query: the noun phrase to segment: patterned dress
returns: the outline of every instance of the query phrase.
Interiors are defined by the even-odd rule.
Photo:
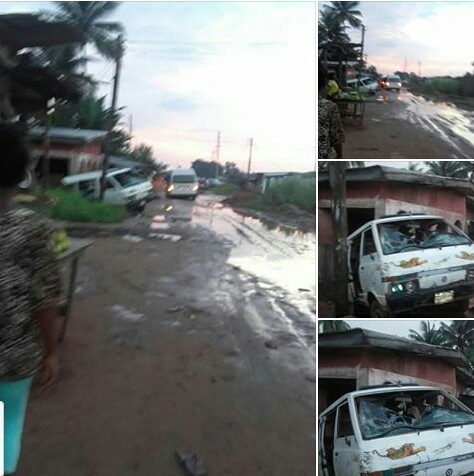
[[[0,380],[15,380],[34,376],[41,366],[43,348],[39,325],[34,315],[36,311],[56,305],[59,296],[60,286],[59,274],[51,247],[52,225],[48,219],[29,210],[20,207],[0,213]]]
[[[335,103],[332,102],[323,98],[318,98],[318,160],[330,160],[336,158],[335,146],[344,142],[345,138],[342,126],[342,123],[339,111]]]

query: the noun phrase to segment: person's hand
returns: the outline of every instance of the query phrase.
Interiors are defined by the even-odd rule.
[[[42,392],[48,388],[52,384],[57,380],[59,373],[59,360],[57,354],[53,353],[43,358],[42,365],[40,372],[40,386],[39,391]]]

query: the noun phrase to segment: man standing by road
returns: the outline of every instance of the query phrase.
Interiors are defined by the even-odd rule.
[[[334,72],[330,72],[329,75],[329,79],[327,89],[327,98],[330,99],[335,98],[339,94],[340,90],[339,86],[336,80],[336,77]]]
[[[318,67],[318,160],[342,159],[342,144],[345,139],[340,114],[337,106],[335,103],[324,98],[324,93],[327,86],[326,75],[326,70],[319,62]]]

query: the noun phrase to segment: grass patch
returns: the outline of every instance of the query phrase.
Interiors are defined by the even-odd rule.
[[[271,204],[278,205],[290,204],[310,213],[316,213],[316,178],[305,179],[296,177],[290,177],[280,182],[269,187],[264,194],[264,201]]]
[[[250,200],[245,203],[245,207],[256,211],[263,212],[269,212],[274,211],[274,206],[273,206],[265,200],[263,196],[259,196]]]
[[[229,182],[227,182],[213,187],[212,186],[209,190],[213,193],[221,195],[232,195],[237,192],[241,191],[241,187],[237,184]]]
[[[58,189],[50,189],[46,192],[53,200],[48,204],[36,205],[36,207],[41,207],[41,212],[49,216],[50,218],[78,222],[101,223],[117,223],[123,221],[127,214],[123,206],[110,204],[102,202],[90,201],[73,191],[56,188]]]

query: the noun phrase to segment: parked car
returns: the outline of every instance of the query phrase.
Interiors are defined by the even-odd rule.
[[[363,77],[359,78],[350,79],[346,81],[347,86],[353,89],[359,89],[360,91],[364,91],[370,94],[374,94],[379,89],[379,85],[377,81],[370,77]]]
[[[224,182],[217,178],[210,178],[209,181],[209,186],[211,187],[220,185],[224,184],[222,183]]]
[[[401,78],[397,75],[389,75],[389,76],[382,78],[381,85],[381,87],[387,90],[395,90],[400,91],[402,84]]]
[[[169,181],[167,189],[167,196],[172,197],[188,197],[193,200],[196,198],[199,188],[198,179],[194,169],[177,169],[170,172]]]
[[[110,169],[106,175],[106,188],[104,194],[104,201],[110,203],[124,205],[131,209],[143,210],[147,202],[153,195],[153,190],[151,182],[131,173],[131,168],[125,168],[121,169]],[[75,191],[92,200],[98,200],[100,197],[100,182],[102,175],[101,170],[92,172],[67,176],[61,180],[61,185],[67,188]]]
[[[463,315],[468,306],[469,299],[474,296],[474,243],[466,234],[440,216],[399,214],[370,221],[351,234],[348,239],[349,297],[356,307],[369,308],[371,317],[385,317],[407,312],[414,313],[424,308],[430,308],[435,313],[441,313],[448,310],[453,314]]]
[[[320,414],[318,428],[318,474],[325,476],[371,476],[394,475],[459,476],[471,474],[474,467],[474,412],[445,391],[435,387],[411,385],[382,385],[348,393],[336,401]]]

